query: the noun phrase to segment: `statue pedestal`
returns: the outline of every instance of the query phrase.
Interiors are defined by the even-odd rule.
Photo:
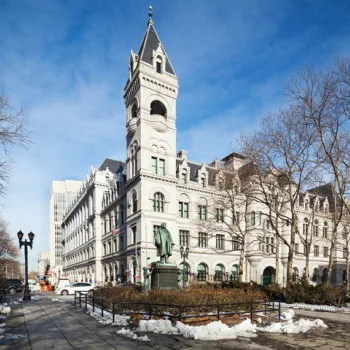
[[[151,287],[151,289],[178,289],[178,278],[179,270],[176,264],[161,264],[160,261],[152,264]]]

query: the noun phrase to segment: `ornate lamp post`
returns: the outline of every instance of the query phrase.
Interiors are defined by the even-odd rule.
[[[189,249],[189,247],[187,247],[181,246],[180,249],[181,256],[183,259],[183,289],[185,286],[185,269],[186,267],[185,260],[188,259]]]
[[[23,245],[25,248],[25,285],[24,292],[23,301],[31,300],[31,298],[28,283],[28,245],[31,249],[32,248],[34,236],[35,236],[33,232],[28,233],[29,241],[28,243],[26,238],[24,242],[22,240],[24,235],[22,231],[20,230],[17,234],[17,236],[19,240],[19,245],[20,249]]]

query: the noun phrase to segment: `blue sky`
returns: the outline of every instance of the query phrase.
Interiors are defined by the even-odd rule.
[[[142,0],[119,1],[97,0],[0,0],[0,88],[18,109],[21,105],[26,111],[34,142],[27,150],[17,149],[12,153],[16,160],[6,198],[1,199],[1,214],[9,223],[10,232],[14,235],[20,228],[25,232],[33,231],[36,235],[33,250],[30,254],[30,269],[36,269],[37,253],[49,250],[49,208],[50,186],[52,180],[83,179],[91,165],[98,166],[106,156],[125,160],[125,112],[123,102],[123,89],[126,83],[129,52],[138,50],[146,28],[148,7],[152,4],[155,26],[179,79],[180,87],[177,110],[177,149],[188,149],[190,160],[209,162],[217,157],[221,158],[237,149],[236,140],[241,131],[253,131],[264,114],[277,109],[283,104],[284,83],[305,65],[321,68],[331,63],[336,55],[342,57],[350,54],[350,2],[346,0],[329,1],[321,0],[260,0],[159,0],[150,2]]]

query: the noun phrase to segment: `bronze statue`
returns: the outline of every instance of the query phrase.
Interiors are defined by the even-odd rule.
[[[166,227],[166,223],[162,223],[160,228],[155,232],[154,237],[154,243],[157,248],[157,256],[160,256],[160,262],[161,264],[168,263],[168,259],[172,254],[172,249],[175,244],[173,242],[171,235],[169,231]]]

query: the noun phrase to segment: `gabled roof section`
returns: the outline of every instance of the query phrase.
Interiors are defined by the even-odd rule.
[[[99,167],[98,170],[106,170],[108,166],[108,168],[111,172],[115,174],[124,170],[126,164],[123,162],[116,160],[108,158],[106,158]]]
[[[175,72],[166,53],[164,48],[154,27],[153,21],[149,19],[147,29],[142,42],[138,53],[139,61],[142,61],[151,65],[153,65],[152,59],[153,55],[153,51],[156,51],[160,44],[166,58],[165,67],[165,71],[170,74],[176,76]]]

